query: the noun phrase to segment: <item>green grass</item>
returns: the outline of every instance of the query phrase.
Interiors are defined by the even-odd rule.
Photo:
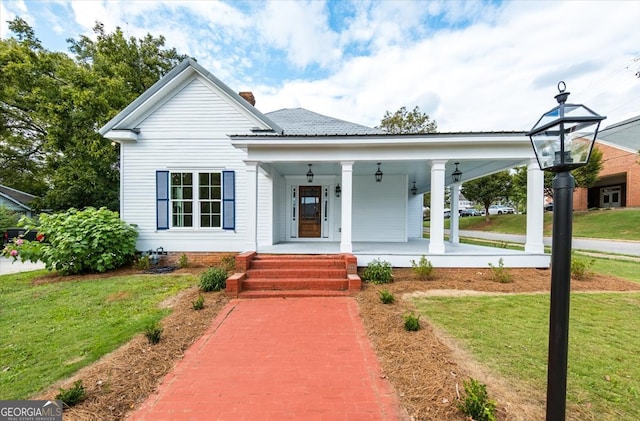
[[[574,212],[573,223],[573,235],[577,237],[610,239],[631,240],[640,241],[640,230],[636,228],[640,225],[640,209],[619,209],[615,210],[600,210],[584,212]],[[460,218],[459,226],[461,230],[475,230],[524,235],[526,230],[526,215],[495,215],[490,217],[490,223],[486,224],[484,216]],[[544,212],[544,236],[550,236],[552,229],[552,212]],[[445,220],[445,228],[449,228],[449,220]],[[429,226],[429,222],[425,221],[423,226]]]
[[[149,322],[159,320],[170,312],[157,306],[162,300],[196,284],[198,279],[192,275],[140,275],[90,280],[62,282],[33,286],[31,280],[42,271],[11,275],[0,275],[0,400],[25,399],[112,351],[143,330]]]
[[[571,317],[567,395],[570,418],[608,420],[640,420],[640,366],[637,362],[640,345],[640,317],[640,294],[587,294],[573,293],[571,300]],[[522,383],[536,391],[543,399],[546,391],[549,301],[547,294],[494,297],[440,298],[423,298],[414,300],[420,312],[457,339],[477,360],[516,384]]]

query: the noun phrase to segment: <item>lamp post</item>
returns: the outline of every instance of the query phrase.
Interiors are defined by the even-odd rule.
[[[587,164],[594,144],[601,121],[605,119],[582,104],[566,104],[568,94],[565,83],[561,81],[558,85],[559,94],[555,96],[559,105],[543,115],[528,134],[541,170],[556,173],[553,182],[554,205],[553,216],[551,278],[547,390],[546,421],[565,421],[566,409],[566,391],[570,290],[573,193],[575,182],[570,171]]]

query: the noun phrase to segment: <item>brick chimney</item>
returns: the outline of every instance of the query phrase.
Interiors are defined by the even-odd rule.
[[[255,98],[252,92],[248,91],[244,92],[239,92],[239,95],[253,106],[255,106]]]

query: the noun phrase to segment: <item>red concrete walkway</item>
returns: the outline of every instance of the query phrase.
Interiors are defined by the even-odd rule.
[[[389,383],[380,377],[380,366],[362,325],[355,299],[347,297],[331,298],[283,298],[232,301],[223,309],[203,337],[186,352],[185,357],[164,380],[158,391],[130,416],[129,420],[253,420],[400,420],[406,418]]]

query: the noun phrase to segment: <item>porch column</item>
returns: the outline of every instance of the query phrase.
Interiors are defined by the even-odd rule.
[[[457,183],[452,185],[451,204],[450,229],[450,235],[449,242],[453,244],[459,244],[459,220],[460,216],[459,211],[460,184]]]
[[[526,233],[525,252],[536,253],[544,253],[543,235],[544,217],[544,173],[540,168],[536,159],[531,159],[528,164],[527,169],[527,203],[526,226]]]
[[[257,178],[259,161],[245,161],[247,172],[247,242],[245,247],[245,251],[257,251],[257,204],[258,185]]]
[[[430,233],[429,253],[436,254],[444,254],[445,250],[444,241],[444,213],[445,191],[445,168],[446,160],[436,160],[431,162],[431,202],[430,206],[431,210]]]
[[[341,234],[340,251],[343,253],[352,253],[352,207],[353,185],[352,177],[353,173],[353,161],[341,161],[342,173],[341,216]]]

